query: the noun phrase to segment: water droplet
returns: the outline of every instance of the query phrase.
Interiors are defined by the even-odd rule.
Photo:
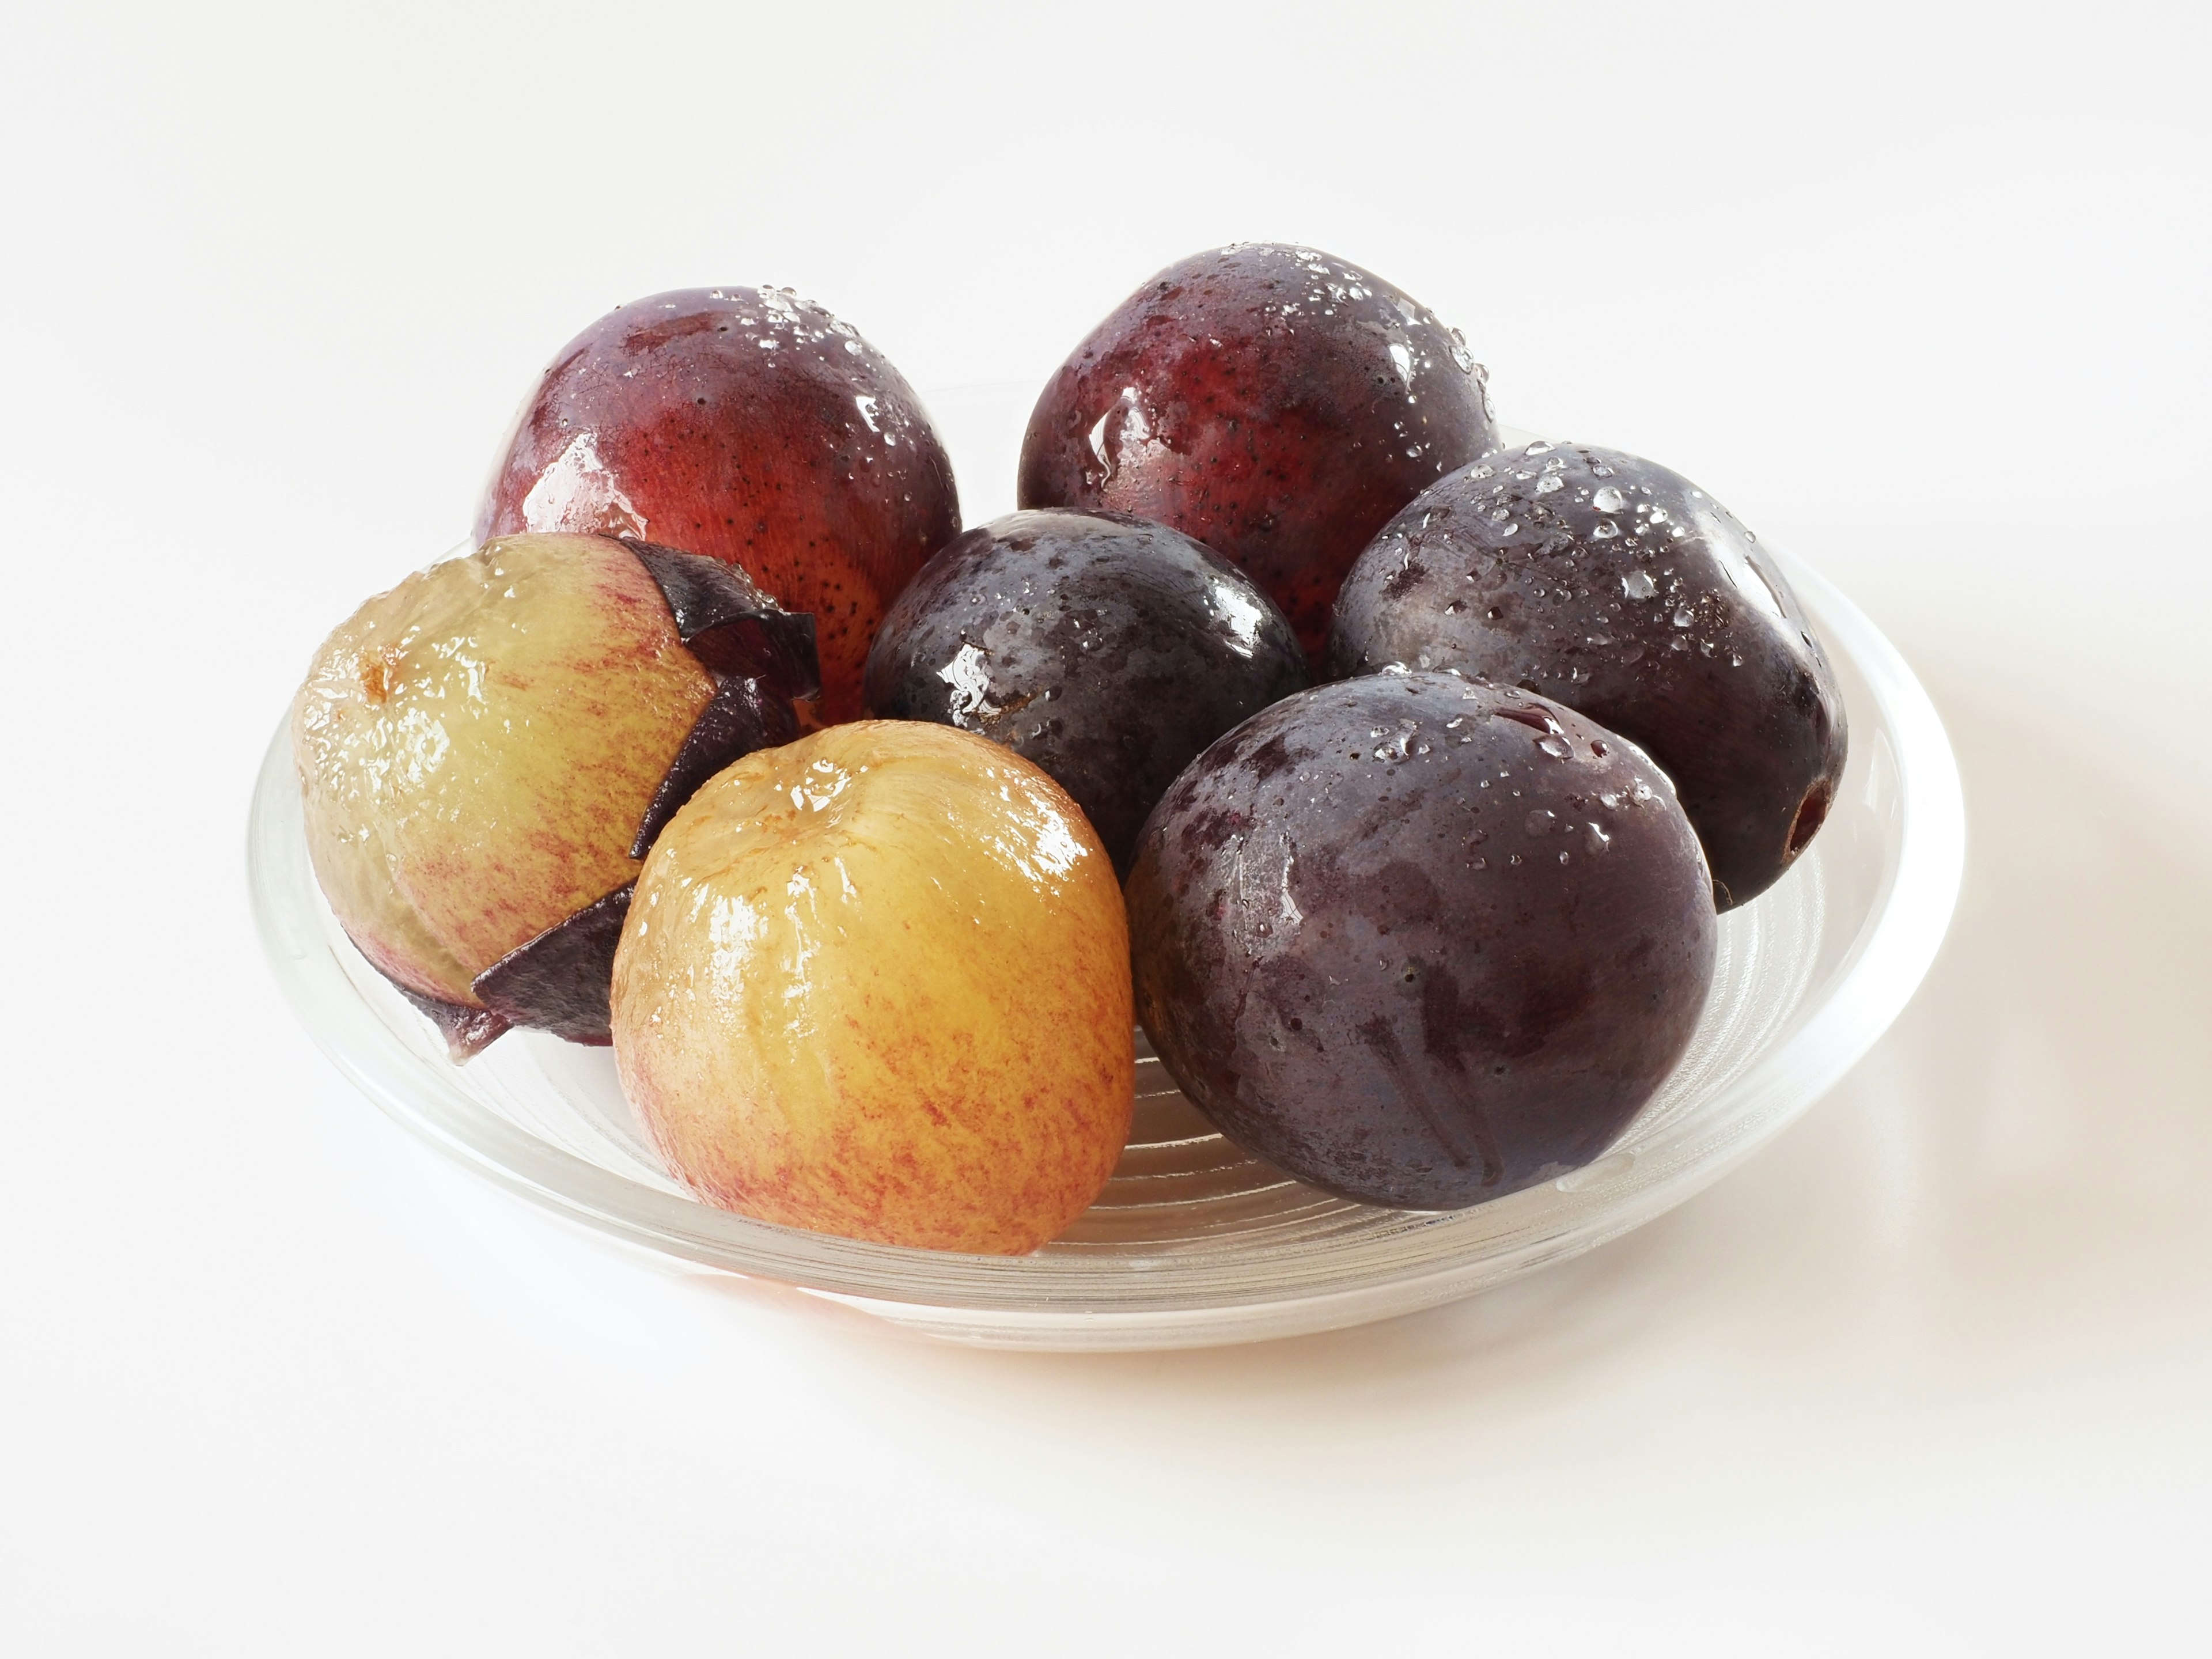
[[[1537,746],[1544,752],[1559,758],[1568,758],[1571,753],[1571,749],[1564,740],[1558,737],[1548,736],[1540,740]]]
[[[1523,863],[1522,856],[1517,853],[1510,855],[1509,863],[1512,866],[1518,866]]]
[[[1626,504],[1624,495],[1617,487],[1607,485],[1600,488],[1592,497],[1592,505],[1599,512],[1610,514],[1620,512]]]
[[[1551,493],[1562,487],[1563,480],[1558,473],[1547,473],[1537,481],[1535,494],[1541,495]]]
[[[1610,520],[1601,520],[1590,531],[1591,539],[1602,540],[1615,538],[1620,535],[1620,527]]]
[[[1602,827],[1595,822],[1586,823],[1584,839],[1587,848],[1593,854],[1601,854],[1609,848],[1611,837]]]
[[[1551,833],[1558,823],[1556,815],[1548,810],[1538,809],[1528,813],[1524,820],[1524,829],[1530,836],[1540,836]]]
[[[1549,441],[1539,440],[1529,443],[1523,450],[1524,456],[1534,456],[1548,453],[1553,447]]]
[[[1674,627],[1683,629],[1692,626],[1694,617],[1692,611],[1687,605],[1678,606],[1671,618]]]
[[[1632,599],[1642,600],[1654,598],[1656,592],[1656,583],[1648,572],[1638,570],[1622,577],[1622,589],[1626,597]]]

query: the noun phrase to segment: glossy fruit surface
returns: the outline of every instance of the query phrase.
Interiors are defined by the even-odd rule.
[[[684,646],[659,587],[632,553],[606,538],[546,535],[501,538],[415,574],[366,604],[325,641],[295,702],[292,730],[315,872],[340,921],[371,962],[403,987],[431,998],[475,1006],[474,977],[514,950],[635,878],[629,844],[671,763],[717,690],[713,678]]]
[[[892,608],[869,656],[866,691],[872,714],[951,725],[993,738],[1036,763],[1066,788],[1097,830],[1117,869],[1125,870],[1144,819],[1185,765],[1224,731],[1309,683],[1304,657],[1282,615],[1237,569],[1200,544],[1164,526],[1118,514],[1029,510],[968,532],[933,558]]]
[[[817,714],[825,720],[851,719],[860,712],[861,664],[883,611],[926,558],[959,531],[951,463],[918,398],[896,368],[845,323],[783,289],[735,288],[665,293],[619,308],[572,340],[544,374],[500,460],[479,516],[478,538],[524,531],[586,531],[633,536],[738,564],[789,611],[815,615],[823,683]]]
[[[1231,1138],[1303,1179],[1352,1199],[1403,1207],[1459,1208],[1548,1179],[1600,1156],[1671,1070],[1689,1041],[1712,977],[1718,933],[1704,859],[1666,778],[1639,750],[1557,703],[1436,673],[1375,675],[1322,687],[1273,705],[1212,747],[1176,782],[1147,824],[1127,886],[1139,1018],[1183,1091]]]
[[[444,1030],[457,1059],[520,1024],[589,1043],[608,1041],[608,976],[631,880],[659,828],[704,780],[738,756],[798,735],[791,698],[817,684],[811,618],[784,612],[730,566],[701,556],[608,538],[545,534],[507,537],[422,572],[365,605],[324,644],[295,703],[292,735],[312,860],[335,915],[367,957]]]
[[[1199,539],[1244,569],[1286,614],[1313,661],[1325,647],[1333,600],[1345,573],[1382,523],[1428,483],[1496,446],[1484,374],[1459,336],[1393,286],[1354,265],[1304,247],[1250,244],[1194,256],[1156,275],[1090,334],[1047,386],[1030,418],[1018,484],[1020,506],[1112,509],[1164,523]]]
[[[1677,473],[1631,454],[1586,446],[1537,444],[1487,459],[1437,483],[1394,519],[1356,565],[1340,597],[1329,665],[1334,675],[1368,673],[1389,665],[1443,669],[1528,690],[1567,704],[1639,744],[1670,775],[1705,849],[1720,908],[1750,899],[1777,880],[1816,833],[1841,781],[1847,750],[1841,689],[1800,605],[1775,562],[1726,508]]]
[[[981,1253],[1023,1253],[1056,1235],[1092,1201],[1118,1160],[1132,1115],[1133,1064],[1127,933],[1121,895],[1103,847],[1064,792],[1031,763],[979,736],[931,723],[865,720],[741,759],[702,788],[668,825],[646,862],[615,962],[612,1030],[623,1087],[672,1168],[706,1200],[768,1221],[879,1242]]]

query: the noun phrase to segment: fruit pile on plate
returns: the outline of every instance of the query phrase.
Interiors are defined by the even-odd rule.
[[[368,960],[441,1026],[458,1061],[517,1025],[613,1047],[623,1088],[672,1170],[705,1200],[769,1221],[884,1243],[988,1254],[1032,1250],[1082,1213],[1114,1170],[1132,1120],[1133,1017],[1188,1097],[1235,1141],[1331,1193],[1382,1206],[1455,1209],[1547,1180],[1601,1156],[1682,1056],[1713,977],[1718,911],[1755,897],[1820,830],[1845,762],[1844,714],[1830,666],[1778,566],[1724,507],[1664,466],[1588,445],[1500,443],[1482,370],[1457,332],[1376,276],[1309,248],[1245,245],[1191,258],[1149,280],[1079,345],[1039,398],[1019,455],[1019,512],[963,534],[945,451],[913,389],[852,327],[782,289],[669,293],[619,308],[562,349],[527,402],[493,474],[471,553],[422,571],[361,607],[316,653],[291,720],[313,868],[338,921]]]

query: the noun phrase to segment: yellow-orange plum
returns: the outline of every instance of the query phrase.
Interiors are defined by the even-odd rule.
[[[1097,1197],[1123,1149],[1133,1105],[1132,997],[1124,908],[1110,860],[1079,809],[1042,769],[984,738],[933,724],[863,720],[743,757],[697,792],[665,829],[645,864],[616,957],[612,1000],[615,1053],[625,1091],[672,1169],[708,1201],[767,1221],[881,1243],[987,1254],[1026,1253],[1060,1232]]]
[[[342,925],[379,969],[413,993],[451,1005],[480,1006],[473,979],[510,951],[634,878],[630,840],[695,721],[716,695],[714,679],[679,640],[677,623],[654,579],[622,544],[594,536],[526,535],[494,539],[475,552],[420,571],[362,606],[320,648],[294,705],[291,731],[314,871]]]

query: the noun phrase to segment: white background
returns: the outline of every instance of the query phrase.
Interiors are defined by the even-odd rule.
[[[0,11],[0,477],[4,530],[5,1123],[0,1143],[0,1649],[23,1654],[1232,1653],[1266,1650],[2201,1651],[2212,1510],[2212,860],[2207,860],[2208,141],[2202,5],[723,6],[38,7]],[[618,300],[713,282],[791,283],[851,319],[925,389],[1043,378],[1086,328],[1155,267],[1203,246],[1300,238],[1379,270],[1464,329],[1511,424],[1640,450],[1687,472],[1853,593],[1920,668],[1957,742],[1969,798],[1970,868],[1954,934],[1917,1003],[1830,1100],[1720,1187],[1624,1242],[1484,1299],[1376,1328],[1248,1350],[1127,1358],[1002,1356],[928,1346],[760,1294],[662,1279],[471,1185],[374,1115],[294,1030],[248,931],[241,842],[252,769],[315,641],[362,598],[456,542],[511,409],[556,345]],[[1012,450],[959,454],[971,521],[1007,503]]]

